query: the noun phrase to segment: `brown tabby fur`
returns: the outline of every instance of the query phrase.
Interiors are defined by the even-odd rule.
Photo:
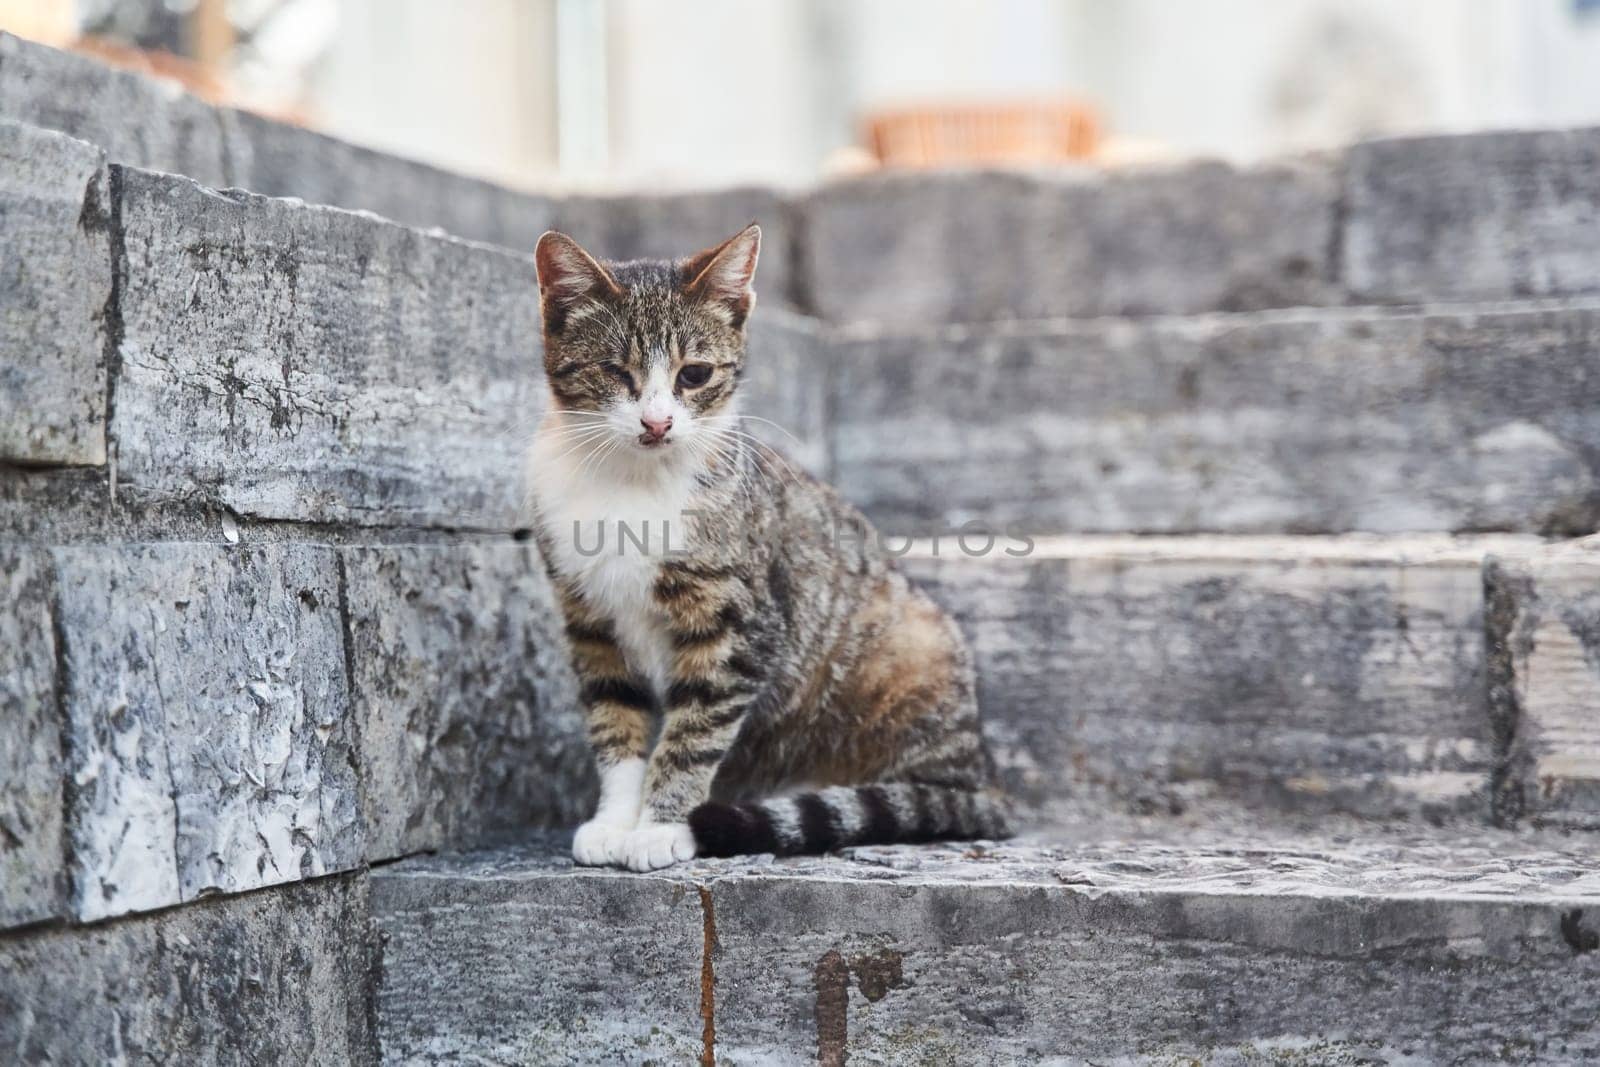
[[[556,549],[576,532],[542,520],[539,532],[561,599],[595,754],[602,768],[646,758],[643,821],[690,824],[699,854],[815,851],[864,842],[1002,836],[1006,831],[1001,804],[987,793],[991,763],[981,740],[971,655],[957,627],[896,569],[866,520],[831,490],[744,435],[712,433],[693,463],[686,519],[672,524],[681,552],[656,562],[650,601],[631,608],[658,621],[671,641],[670,665],[660,687],[619,645],[619,620]],[[557,412],[603,413],[615,402],[636,399],[653,366],[665,366],[673,382],[686,362],[710,364],[708,382],[674,392],[695,418],[725,416],[732,408],[747,354],[745,323],[754,301],[747,283],[732,290],[700,281],[732,241],[680,262],[585,263],[573,254],[576,245],[558,235],[540,243],[547,376]]]

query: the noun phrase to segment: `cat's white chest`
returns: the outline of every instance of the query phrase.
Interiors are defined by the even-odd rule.
[[[559,465],[539,471],[536,449],[532,477],[539,517],[556,572],[574,583],[587,602],[610,620],[627,663],[649,683],[659,699],[665,696],[673,648],[666,618],[658,607],[653,592],[668,541],[675,551],[683,548],[684,511],[688,507],[691,483],[686,479],[666,478],[647,484],[613,482],[601,472],[580,479]]]

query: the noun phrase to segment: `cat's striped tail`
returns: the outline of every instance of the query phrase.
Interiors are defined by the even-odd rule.
[[[851,845],[931,842],[939,840],[999,839],[1011,836],[1004,802],[986,793],[938,786],[903,783],[890,783],[853,787],[834,787],[746,804],[704,803],[690,813],[688,821],[699,856],[728,856],[769,852],[782,855],[820,853]]]

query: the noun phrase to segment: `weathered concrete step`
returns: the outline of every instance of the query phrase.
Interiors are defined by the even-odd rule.
[[[1184,843],[1099,838],[1076,844],[860,849],[840,858],[700,862],[652,876],[574,869],[561,857],[537,850],[408,861],[373,872],[373,908],[385,951],[378,1015],[384,1062],[583,1063],[908,1063],[1250,1062],[1278,1057],[1321,1063],[1526,1061],[1576,1063],[1600,1055],[1592,992],[1600,977],[1600,868],[1592,852],[1524,837],[1331,839],[1266,837],[1258,827],[1236,838],[1178,826]]]
[[[921,330],[846,331],[836,355],[831,426],[835,479],[846,495],[890,529],[977,522],[1028,532],[1291,532],[1493,530],[1588,533],[1600,522],[1600,302],[1391,311],[1372,309],[1316,310],[1144,320],[1057,321]]]
[[[1375,816],[1485,814],[1489,782],[1498,758],[1485,681],[1483,557],[1492,550],[1514,556],[1540,544],[1534,537],[1350,536],[1336,537],[1061,537],[1025,544],[1001,540],[988,555],[968,556],[955,539],[920,544],[901,564],[953,612],[974,645],[987,732],[1007,786],[1018,798],[1045,809],[1102,801],[1165,810],[1220,798],[1306,810],[1352,810]],[[986,543],[969,537],[971,552]]]

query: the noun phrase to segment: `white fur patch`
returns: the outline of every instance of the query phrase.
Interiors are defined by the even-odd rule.
[[[795,849],[803,847],[804,841],[797,803],[792,798],[785,797],[766,800],[759,805],[770,818],[776,838],[788,848]]]
[[[638,872],[657,870],[695,858],[696,848],[692,833],[687,824],[681,823],[643,824],[628,834],[622,848],[623,853],[621,865]]]
[[[858,839],[866,821],[866,816],[855,789],[851,787],[836,786],[820,790],[819,795],[835,817],[841,839],[844,843],[852,843]]]
[[[654,587],[663,560],[690,547],[691,522],[688,516],[703,455],[686,445],[693,421],[673,416],[678,442],[647,451],[638,444],[640,407],[632,400],[603,413],[567,416],[555,412],[542,423],[527,457],[527,475],[538,521],[551,550],[550,566],[575,585],[587,603],[612,623],[619,648],[630,669],[642,678],[661,702],[668,687],[673,651],[667,620],[655,603]],[[602,800],[596,817],[578,829],[572,850],[576,863],[620,865],[637,871],[654,870],[695,857],[695,843],[687,824],[639,824],[645,763],[631,759],[611,769],[602,780]]]
[[[628,759],[602,771],[600,788],[601,795],[595,819],[613,825],[620,825],[631,828],[637,824],[642,806],[643,783],[646,773],[646,762],[642,759]]]
[[[601,778],[601,797],[595,816],[579,827],[574,837],[573,856],[575,863],[588,866],[622,864],[627,837],[637,826],[642,804],[642,795],[646,764],[641,758],[623,761],[603,771]]]
[[[613,437],[592,441],[582,436],[586,422],[576,422],[582,443],[574,447],[559,416],[546,421],[529,452],[528,473],[538,519],[552,548],[552,563],[558,572],[574,582],[586,600],[612,621],[624,659],[651,686],[659,699],[664,694],[673,651],[665,619],[655,605],[653,588],[667,551],[680,552],[687,547],[691,523],[684,513],[691,508],[694,469],[687,451],[678,446],[681,458],[642,452],[628,434],[638,434],[636,414],[633,427],[612,426]]]
[[[622,865],[629,836],[636,831],[626,827],[604,824],[594,819],[580,826],[575,834],[573,844],[573,858],[575,863],[581,866],[611,866]]]

